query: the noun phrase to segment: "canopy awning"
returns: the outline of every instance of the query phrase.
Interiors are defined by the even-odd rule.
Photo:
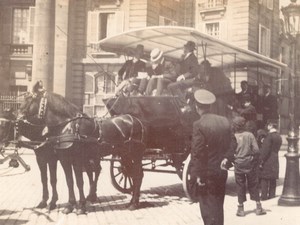
[[[188,41],[194,41],[197,46],[197,53],[199,64],[205,57],[211,62],[212,66],[220,67],[223,66],[235,66],[235,68],[252,67],[271,67],[277,69],[285,68],[287,65],[252,51],[240,48],[234,45],[200,32],[193,28],[169,26],[157,26],[155,27],[148,27],[140,29],[127,31],[118,35],[106,38],[97,43],[102,50],[119,54],[123,54],[129,49],[134,49],[138,43],[144,45],[145,52],[149,55],[152,49],[159,48],[163,51],[165,56],[174,59],[179,59],[183,52],[183,45]]]

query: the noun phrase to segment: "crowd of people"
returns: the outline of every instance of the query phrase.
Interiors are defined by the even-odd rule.
[[[267,84],[263,86],[263,96],[257,96],[245,80],[241,82],[241,92],[236,95],[232,88],[230,81],[220,69],[211,66],[210,62],[205,59],[199,64],[194,52],[196,46],[194,42],[188,41],[183,47],[183,55],[178,62],[167,61],[164,57],[164,53],[158,48],[153,49],[150,54],[151,66],[147,65],[141,58],[143,54],[143,45],[137,45],[133,59],[126,61],[118,75],[119,80],[116,94],[133,95],[158,96],[167,93],[178,98],[179,105],[183,112],[190,110],[191,105],[188,101],[193,101],[194,108],[201,118],[193,124],[191,151],[191,176],[196,188],[195,195],[200,206],[200,211],[205,225],[222,225],[224,221],[223,207],[226,187],[227,171],[230,167],[234,167],[237,190],[237,216],[245,217],[244,204],[246,199],[247,188],[250,195],[250,199],[256,202],[256,215],[263,215],[267,213],[262,207],[261,201],[274,198],[276,193],[276,182],[279,172],[278,152],[281,146],[282,141],[277,129],[277,98],[271,94],[271,86]],[[258,124],[257,117],[258,112],[262,114],[262,122]],[[188,98],[188,89],[192,90],[192,98]]]

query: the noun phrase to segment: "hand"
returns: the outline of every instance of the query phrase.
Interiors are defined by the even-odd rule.
[[[178,81],[185,80],[185,79],[184,75],[179,75],[181,76],[178,76],[176,80]]]
[[[227,166],[228,162],[228,159],[226,158],[222,160],[220,167],[222,170],[228,170]]]
[[[206,184],[201,182],[201,178],[199,177],[197,177],[197,181],[196,181],[199,187],[200,186],[206,186],[204,185]]]

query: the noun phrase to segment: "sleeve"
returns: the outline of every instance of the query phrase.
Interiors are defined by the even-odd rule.
[[[194,124],[193,129],[192,141],[191,158],[190,167],[191,165],[191,175],[194,177],[199,177],[204,178],[206,170],[207,160],[207,147],[205,143],[205,138],[203,134],[200,129],[199,125],[198,124]]]
[[[266,161],[270,154],[272,150],[271,147],[271,140],[270,135],[268,135],[264,138],[264,142],[263,140],[261,151],[260,158],[262,164]]]
[[[251,132],[251,143],[252,151],[253,155],[258,155],[260,153],[258,145],[256,140],[253,134]]]
[[[166,63],[165,68],[163,73],[163,77],[171,80],[176,80],[177,76],[178,76],[176,72],[176,69],[173,63]]]
[[[118,79],[120,80],[124,80],[122,78],[124,73],[125,73],[128,63],[128,61],[126,61],[122,66],[118,72]]]
[[[231,139],[229,148],[224,157],[225,158],[227,158],[231,164],[232,163],[234,162],[234,156],[237,146],[237,141],[235,136],[233,132],[231,132]]]

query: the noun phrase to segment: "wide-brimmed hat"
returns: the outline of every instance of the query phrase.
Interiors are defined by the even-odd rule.
[[[183,46],[186,48],[190,50],[195,50],[196,49],[196,45],[195,42],[191,41],[189,41]]]
[[[207,90],[203,89],[198,89],[200,90],[195,91],[194,96],[195,100],[199,103],[204,105],[208,105],[213,104],[216,100],[216,99],[215,95],[211,92]]]
[[[150,58],[151,62],[156,62],[161,59],[163,55],[163,51],[162,51],[158,48],[156,48],[152,50],[150,54]]]
[[[135,55],[142,56],[144,53],[144,46],[140,44],[138,44],[135,49],[134,52]]]

